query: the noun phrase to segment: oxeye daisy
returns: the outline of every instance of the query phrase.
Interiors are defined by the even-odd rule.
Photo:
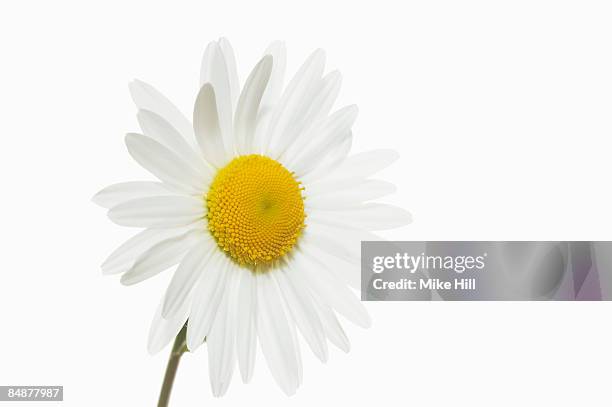
[[[394,228],[410,222],[409,214],[400,208],[371,201],[395,191],[393,185],[371,177],[398,158],[393,150],[376,150],[349,156],[357,108],[351,105],[332,111],[342,78],[337,71],[324,74],[325,56],[323,50],[314,51],[284,88],[285,48],[281,42],[272,43],[240,88],[233,49],[225,38],[207,45],[202,64],[200,89],[196,98],[191,122],[154,87],[137,80],[129,84],[142,134],[129,134],[124,138],[131,156],[160,181],[137,181],[111,185],[95,195],[94,202],[109,209],[108,216],[116,224],[144,229],[116,249],[101,266],[105,274],[120,274],[124,285],[139,283],[177,265],[152,322],[148,346],[151,353],[157,352],[175,339],[160,405],[165,405],[179,356],[186,350],[194,351],[206,341],[212,390],[217,397],[227,392],[236,364],[245,383],[252,378],[256,349],[260,347],[273,377],[286,394],[294,394],[302,379],[301,355],[298,345],[298,331],[317,358],[325,362],[328,357],[328,342],[347,352],[350,344],[337,318],[337,314],[362,327],[370,326],[369,315],[351,288],[360,289],[360,241],[379,239],[372,231]]]

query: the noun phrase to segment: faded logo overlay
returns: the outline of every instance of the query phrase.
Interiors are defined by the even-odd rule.
[[[458,301],[487,300],[612,300],[612,242],[605,241],[593,242],[582,241],[570,242],[526,241],[441,241],[424,242],[404,241],[387,242],[383,241],[368,241],[361,244],[361,274],[362,300],[371,301],[437,300]]]

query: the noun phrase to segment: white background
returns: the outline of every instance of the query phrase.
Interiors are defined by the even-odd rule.
[[[148,2],[4,1],[0,7],[0,179],[1,185],[0,384],[64,384],[66,406],[154,406],[169,349],[151,358],[145,348],[151,316],[167,282],[169,272],[135,287],[122,287],[115,277],[102,277],[98,266],[113,248],[134,232],[111,224],[102,209],[89,202],[92,195],[106,184],[149,176],[130,159],[123,144],[123,133],[139,130],[126,84],[136,77],[153,84],[189,114],[197,88],[200,58],[207,42],[226,35],[235,46],[242,80],[272,39],[286,40],[291,73],[314,48],[326,48],[330,69],[338,68],[345,74],[340,104],[357,103],[360,108],[354,151],[386,146],[397,149],[403,158],[383,175],[397,184],[400,191],[390,199],[413,212],[415,223],[385,236],[398,239],[610,239],[612,227],[610,184],[610,146],[612,99],[612,10],[606,1],[436,1],[400,2],[278,1]],[[368,303],[375,325],[367,331],[345,324],[353,346],[348,355],[334,349],[327,365],[321,365],[303,345],[305,380],[295,397],[287,398],[275,385],[260,354],[252,384],[242,385],[237,374],[225,398],[212,399],[208,383],[207,358],[203,350],[183,358],[172,400],[172,406],[290,405],[401,405],[423,406],[610,405],[610,367],[612,363],[612,303],[438,303]]]

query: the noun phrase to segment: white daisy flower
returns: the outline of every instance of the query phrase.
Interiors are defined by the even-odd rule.
[[[139,110],[137,116],[143,134],[128,134],[125,139],[129,153],[141,165],[158,178],[160,182],[140,181],[111,185],[95,195],[94,202],[108,209],[108,217],[118,225],[145,228],[114,251],[102,265],[104,274],[121,274],[121,283],[131,286],[178,265],[152,322],[149,340],[149,352],[157,352],[179,335],[174,347],[180,351],[182,339],[190,352],[207,342],[211,387],[216,397],[225,394],[237,362],[244,383],[251,379],[258,342],[274,379],[286,394],[293,395],[303,378],[297,330],[319,360],[328,359],[328,342],[347,352],[350,344],[337,318],[337,314],[360,326],[368,328],[371,319],[350,286],[360,290],[360,241],[378,239],[371,231],[394,228],[410,222],[410,215],[398,207],[370,202],[394,191],[394,185],[370,177],[397,159],[396,152],[382,149],[349,156],[352,138],[351,128],[357,116],[357,106],[347,106],[330,113],[340,88],[341,76],[337,71],[324,74],[325,53],[318,49],[308,58],[284,89],[285,47],[281,42],[272,43],[240,89],[233,50],[226,39],[209,43],[203,59],[200,90],[194,105],[193,124],[156,88],[137,80],[130,84],[131,95]]]

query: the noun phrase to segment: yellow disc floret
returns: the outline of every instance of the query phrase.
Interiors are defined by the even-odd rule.
[[[265,156],[253,154],[237,157],[219,171],[213,181],[206,197],[207,209],[208,227],[220,248],[229,254],[233,260],[241,265],[254,267],[269,264],[283,256],[294,247],[304,227],[305,215],[301,184],[294,178],[293,174],[276,161]]]

